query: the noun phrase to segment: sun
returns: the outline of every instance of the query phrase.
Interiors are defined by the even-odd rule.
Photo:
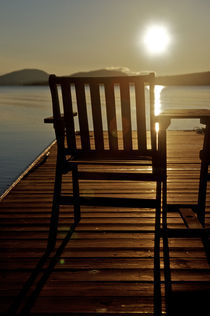
[[[161,54],[167,51],[170,41],[170,36],[168,31],[166,27],[162,26],[155,25],[148,27],[148,28],[145,32],[143,39],[144,44],[147,50],[150,54]]]

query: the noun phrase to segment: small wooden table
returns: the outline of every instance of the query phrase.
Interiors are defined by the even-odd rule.
[[[173,291],[172,284],[170,261],[170,258],[168,238],[187,237],[193,238],[198,236],[202,242],[208,263],[210,264],[210,250],[209,239],[210,229],[205,226],[205,209],[206,195],[207,181],[210,180],[210,175],[208,172],[208,167],[210,164],[210,110],[190,110],[185,109],[181,110],[170,110],[164,111],[154,119],[159,123],[158,145],[162,156],[163,165],[162,169],[163,179],[163,192],[162,219],[163,254],[164,258],[164,269],[166,297],[166,306],[169,312],[171,310],[170,301],[169,299]],[[166,142],[166,130],[170,124],[172,119],[194,119],[199,118],[201,123],[206,125],[204,137],[203,150],[200,151],[201,164],[200,175],[200,180],[197,205],[187,205],[181,204],[177,205],[167,204],[167,171]],[[185,225],[183,228],[170,227],[170,223],[168,226],[168,212],[174,212],[174,211],[179,213]]]
[[[163,127],[167,126],[168,127],[170,125],[171,121],[171,119],[194,119],[198,118],[202,124],[204,124],[208,125],[210,121],[210,110],[204,109],[187,109],[177,110],[173,109],[175,110],[166,110],[162,111],[159,115],[156,116],[156,121],[161,123],[162,125],[163,123]]]
[[[203,148],[200,152],[201,165],[200,178],[199,190],[198,197],[198,211],[197,215],[200,222],[204,227],[205,223],[205,207],[206,195],[207,181],[210,180],[210,176],[208,173],[208,165],[210,165],[210,110],[204,109],[184,109],[182,110],[166,110],[159,114],[155,119],[159,124],[159,143],[160,149],[162,153],[163,167],[163,171],[164,183],[163,187],[164,193],[164,199],[163,203],[167,206],[167,195],[166,197],[167,189],[167,171],[166,142],[166,131],[171,122],[171,119],[200,119],[200,123],[206,125],[204,136]]]

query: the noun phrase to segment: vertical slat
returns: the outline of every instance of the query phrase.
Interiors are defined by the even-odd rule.
[[[70,151],[74,151],[76,149],[76,145],[75,130],[73,113],[72,100],[71,96],[70,85],[66,82],[64,83],[63,83],[61,87],[62,91],[63,102],[64,110],[64,119],[66,130],[67,144]]]
[[[77,81],[79,82],[75,82],[76,95],[77,101],[78,114],[79,118],[80,132],[82,148],[84,150],[90,150],[90,141],[88,124],[87,111],[85,95],[85,87],[83,82]]]
[[[132,139],[131,120],[130,100],[129,84],[128,80],[125,80],[128,78],[126,78],[122,80],[120,84],[121,104],[122,122],[123,140],[124,146],[124,150],[132,150]]]
[[[154,116],[155,114],[154,109],[155,111],[154,106],[155,97],[154,94],[154,85],[153,81],[150,85],[150,121],[151,137],[151,141],[152,149],[155,150],[156,150],[156,138],[155,121]]]
[[[61,115],[60,111],[59,100],[57,87],[56,80],[56,76],[54,75],[50,75],[49,80],[49,84],[52,98],[52,102],[53,110],[54,121],[60,119]]]
[[[63,160],[64,158],[64,126],[63,122],[61,118],[60,107],[59,103],[58,90],[56,80],[56,76],[54,75],[50,75],[49,80],[49,84],[52,98],[53,114],[54,122],[53,122],[58,146],[60,154],[63,156]]]
[[[107,118],[108,128],[109,144],[110,150],[117,150],[118,148],[118,137],[117,132],[116,113],[115,103],[114,92],[114,84],[109,80],[108,79],[105,83],[105,90],[106,104]]]
[[[96,82],[91,82],[90,87],[91,100],[92,112],[93,122],[94,130],[95,146],[96,150],[103,150],[104,148],[103,129],[102,123],[101,106],[100,101],[99,84],[95,83]]]
[[[138,148],[140,150],[145,150],[147,146],[146,137],[146,122],[145,103],[145,91],[144,82],[139,78],[135,84],[136,107],[137,130]]]

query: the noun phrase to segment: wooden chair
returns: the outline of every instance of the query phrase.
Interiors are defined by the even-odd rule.
[[[57,142],[57,160],[54,196],[49,237],[49,247],[55,247],[57,228],[58,223],[59,205],[69,204],[74,206],[74,222],[72,229],[79,223],[81,216],[80,205],[95,205],[144,208],[156,208],[155,233],[155,280],[160,282],[159,269],[159,240],[162,172],[161,157],[157,144],[154,115],[154,73],[146,75],[132,76],[95,78],[61,77],[50,75],[49,82],[52,97],[53,115],[53,120]],[[153,198],[136,198],[90,197],[81,195],[79,183],[81,179],[98,180],[143,181],[154,182],[156,191]],[[61,190],[62,176],[68,172],[72,172],[73,186],[73,195],[62,195]],[[122,173],[123,165],[125,170],[129,166],[138,167],[139,172],[128,170]],[[148,93],[147,111],[146,107],[145,96],[146,84]],[[147,123],[150,125],[150,142],[147,136]],[[157,285],[155,298],[160,299],[160,292]],[[133,128],[132,114],[135,118],[136,124]],[[92,166],[91,170],[84,170],[84,166]],[[97,170],[99,165],[104,166],[104,170]],[[121,121],[117,115],[116,112],[121,112]],[[146,115],[149,111],[149,121],[146,122]],[[75,109],[76,105],[77,117],[75,118]],[[90,119],[90,112],[92,117],[92,127]],[[133,101],[130,100],[133,95]]]

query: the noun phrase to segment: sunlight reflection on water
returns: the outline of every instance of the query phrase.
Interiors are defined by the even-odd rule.
[[[154,109],[155,115],[159,115],[161,111],[161,93],[164,88],[164,86],[158,85],[156,85],[155,88],[155,103],[154,107],[155,107]],[[157,133],[159,130],[159,123],[155,123],[155,129]]]

